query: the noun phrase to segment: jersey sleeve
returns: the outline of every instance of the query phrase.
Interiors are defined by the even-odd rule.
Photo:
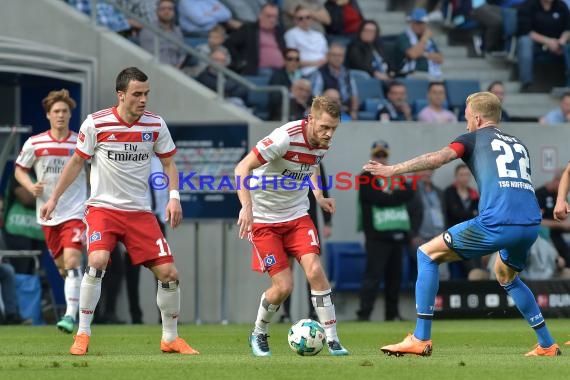
[[[16,160],[15,164],[25,169],[31,169],[34,163],[35,159],[34,148],[31,139],[27,139],[22,148]]]
[[[169,130],[164,120],[161,120],[161,127],[158,133],[158,136],[155,142],[154,147],[154,151],[157,157],[162,158],[170,157],[176,153],[176,147],[172,138]]]
[[[271,134],[260,140],[252,150],[262,164],[272,161],[285,155],[289,146],[290,140],[288,133],[282,129],[276,129]]]
[[[470,158],[473,152],[475,145],[475,133],[467,133],[457,137],[457,138],[449,144],[449,147],[457,152],[458,158],[462,158],[466,160]]]
[[[85,159],[90,159],[94,155],[94,151],[97,141],[97,132],[91,115],[88,116],[83,123],[80,128],[77,138],[76,150],[75,150],[78,155]]]

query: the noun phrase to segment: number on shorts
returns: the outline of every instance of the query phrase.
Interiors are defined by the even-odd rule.
[[[165,238],[160,238],[156,240],[156,243],[160,250],[158,254],[159,257],[168,256],[172,255],[171,254],[170,248]],[[165,249],[165,245],[166,247],[166,252]]]
[[[81,229],[77,228],[73,228],[72,232],[73,234],[71,241],[75,243],[76,242],[82,242],[83,240],[83,234]]]
[[[308,235],[310,236],[311,240],[310,246],[319,246],[319,242],[317,234],[315,233],[313,229],[309,229],[311,230],[308,230]]]
[[[513,144],[512,148],[505,142],[495,138],[491,143],[492,149],[495,151],[500,151],[504,152],[496,158],[498,173],[499,177],[519,178],[519,174],[517,170],[507,169],[507,165],[514,161],[513,149],[522,155],[518,162],[520,178],[525,180],[531,183],[531,178],[529,173],[530,163],[528,154],[524,146],[517,143]]]

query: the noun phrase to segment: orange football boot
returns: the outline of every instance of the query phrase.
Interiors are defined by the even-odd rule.
[[[70,349],[70,354],[75,355],[86,355],[88,351],[88,347],[90,339],[90,336],[84,333],[80,333],[82,334],[77,334],[74,338],[74,342]]]
[[[561,352],[558,344],[554,344],[547,348],[543,348],[538,344],[536,344],[535,348],[529,352],[525,354],[526,357],[537,356],[557,356],[561,355]]]
[[[162,352],[169,353],[177,353],[189,355],[195,355],[200,353],[191,347],[185,340],[178,336],[174,341],[170,342],[165,342],[167,341],[161,340],[160,348]]]
[[[402,356],[406,354],[413,354],[423,356],[430,356],[432,353],[432,340],[423,341],[418,339],[412,334],[408,334],[406,338],[402,342],[395,344],[382,347],[381,351],[389,355]]]

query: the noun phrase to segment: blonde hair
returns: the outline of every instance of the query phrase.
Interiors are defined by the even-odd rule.
[[[49,92],[47,96],[42,100],[42,105],[46,113],[49,113],[54,104],[60,101],[66,103],[71,110],[76,107],[76,102],[69,96],[69,91],[65,89],[62,89],[58,91],[53,91]]]
[[[324,96],[314,96],[311,107],[311,114],[316,118],[320,118],[324,112],[328,114],[335,119],[340,119],[340,107],[338,103],[334,99]]]
[[[483,120],[498,123],[501,119],[502,110],[501,103],[498,97],[492,93],[488,92],[478,92],[472,94],[467,97],[466,102],[466,106],[471,106],[472,113],[479,114]]]

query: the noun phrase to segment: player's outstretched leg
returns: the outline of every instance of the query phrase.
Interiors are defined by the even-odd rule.
[[[322,291],[311,290],[311,300],[320,322],[324,328],[327,339],[327,345],[330,354],[334,356],[344,356],[349,354],[348,350],[341,345],[338,336],[336,326],[337,323],[336,318],[336,314],[332,295],[332,291],[329,287],[329,289]]]
[[[66,270],[66,276],[64,282],[64,290],[66,302],[66,311],[63,317],[56,325],[59,330],[65,333],[72,333],[78,312],[79,304],[79,296],[82,279],[81,270],[80,267]]]
[[[565,342],[565,345],[570,345],[570,341],[566,341],[568,342]]]
[[[419,247],[417,251],[418,275],[415,292],[417,316],[416,325],[413,335],[409,334],[402,342],[395,344],[381,347],[381,351],[389,355],[401,356],[405,354],[414,354],[424,356],[430,356],[432,352],[431,332],[431,328],[434,312],[435,298],[438,290],[439,282],[438,263],[434,261]]]
[[[95,309],[100,298],[101,290],[101,284],[105,271],[100,269],[94,268],[87,266],[80,286],[79,307],[80,311],[79,316],[79,324],[77,334],[74,339],[74,342],[70,349],[71,355],[87,355],[88,348],[91,332],[90,326],[92,321]]]
[[[157,304],[161,312],[162,326],[162,337],[160,345],[161,351],[165,353],[178,353],[188,355],[195,355],[200,353],[191,347],[184,339],[178,336],[177,325],[180,308],[180,290],[178,280],[166,282],[158,281],[157,298]]]
[[[534,349],[524,355],[526,356],[557,356],[561,354],[559,347],[555,342],[548,329],[534,296],[531,291],[522,281],[517,275],[511,283],[501,284],[515,303],[520,312],[534,330],[538,339],[538,343]]]
[[[264,292],[261,297],[260,303],[254,328],[249,336],[248,341],[254,356],[263,357],[267,357],[271,356],[271,353],[268,342],[268,326],[276,312],[279,310],[280,305],[271,304],[266,298],[266,293]]]

